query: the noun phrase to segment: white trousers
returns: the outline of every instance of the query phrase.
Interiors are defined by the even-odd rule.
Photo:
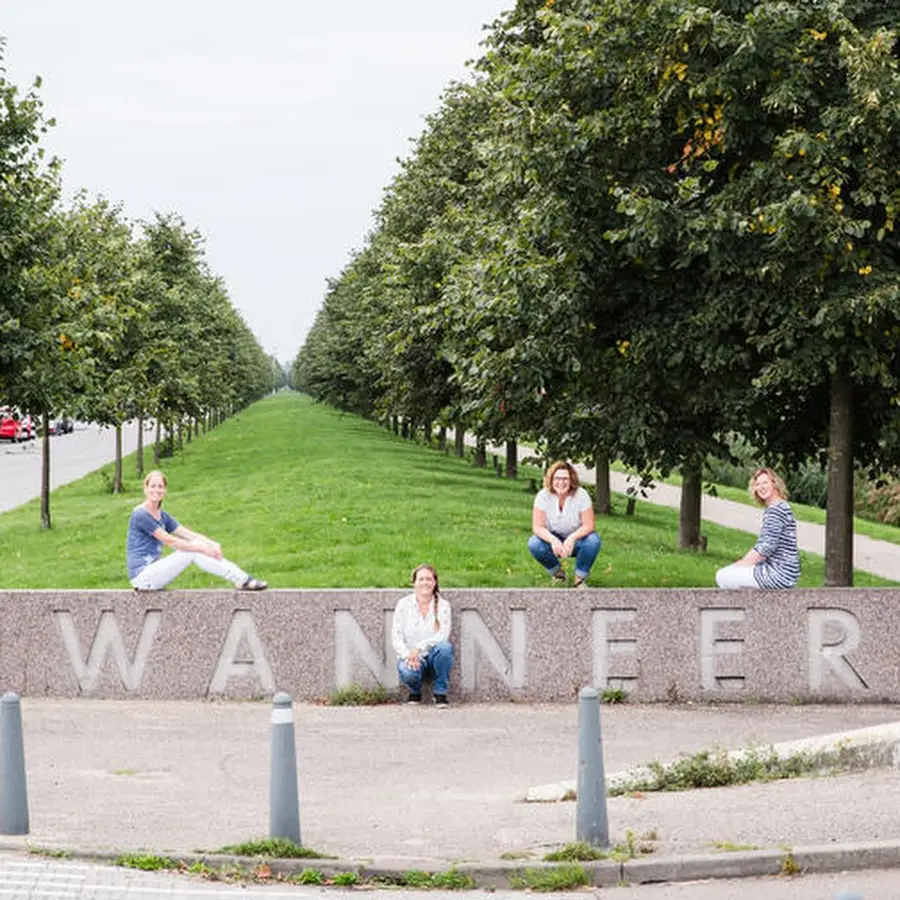
[[[202,553],[177,550],[144,567],[131,581],[132,586],[141,590],[161,590],[192,564],[206,572],[230,581],[236,586],[243,584],[249,576],[235,564],[224,558],[216,559]]]
[[[723,588],[760,588],[754,577],[754,566],[731,564],[716,571],[716,582],[718,587]]]

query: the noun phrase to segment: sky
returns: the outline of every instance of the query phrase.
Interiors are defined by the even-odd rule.
[[[151,219],[155,212],[179,214],[205,237],[206,258],[212,271],[224,279],[230,297],[265,350],[287,364],[296,356],[324,298],[327,277],[337,277],[355,249],[361,249],[384,191],[425,126],[425,117],[439,108],[441,92],[452,81],[469,77],[465,61],[482,55],[483,25],[513,5],[513,0],[318,0],[154,0],[153,4],[115,0],[0,0],[0,34],[6,41],[2,64],[6,79],[25,91],[39,75],[45,114],[57,120],[42,145],[63,161],[63,184],[68,196],[82,189],[120,204],[129,220]]]

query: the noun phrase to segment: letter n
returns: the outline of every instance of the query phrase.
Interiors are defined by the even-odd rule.
[[[393,610],[384,610],[384,647],[379,651],[368,640],[351,612],[347,610],[335,610],[335,683],[338,688],[346,687],[353,683],[357,660],[361,661],[374,677],[377,683],[387,688],[396,688],[399,683],[396,667],[393,663],[394,654],[391,642],[391,635]]]
[[[478,664],[479,650],[510,689],[524,688],[526,681],[526,610],[516,609],[510,610],[511,659],[507,659],[495,637],[489,629],[481,616],[476,610],[469,609],[461,611],[460,622],[461,665],[461,681],[464,692],[469,693],[476,691],[478,683]]]

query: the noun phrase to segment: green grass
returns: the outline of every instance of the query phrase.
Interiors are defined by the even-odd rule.
[[[647,764],[646,773],[617,784],[609,789],[609,796],[617,796],[665,791],[678,791],[729,786],[813,776],[830,775],[858,769],[869,764],[852,742],[838,742],[833,750],[797,751],[785,757],[780,756],[773,748],[750,747],[741,756],[732,756],[722,747],[703,750],[666,764],[654,761]]]
[[[178,860],[153,854],[122,854],[116,860],[116,865],[127,868],[137,869],[145,871],[155,871],[177,869],[181,867],[182,863]]]
[[[557,862],[586,861],[608,859],[609,851],[591,845],[582,841],[567,844],[559,850],[546,853],[543,858],[546,861]]]
[[[585,869],[581,866],[572,864],[553,867],[547,867],[526,869],[510,877],[510,883],[513,888],[531,890],[537,892],[549,892],[571,890],[583,887],[588,884],[588,878]]]
[[[370,688],[364,687],[356,683],[344,687],[335,689],[328,697],[327,706],[364,706],[381,705],[395,702],[395,695],[380,685]]]
[[[215,852],[243,856],[260,856],[285,859],[298,858],[334,858],[311,848],[301,846],[286,838],[262,838],[231,845],[224,846]]]
[[[428,872],[420,870],[410,870],[403,873],[375,875],[369,882],[374,885],[380,885],[409,888],[419,890],[468,890],[477,887],[476,882],[469,875],[458,872],[452,867],[444,872]]]
[[[287,391],[261,401],[190,444],[163,465],[170,483],[166,508],[180,521],[219,540],[227,556],[275,588],[394,587],[407,584],[411,569],[422,560],[434,563],[445,587],[547,587],[550,580],[527,552],[532,500],[528,476],[512,481],[497,477],[493,469],[477,470],[471,463],[403,439],[375,423],[345,414]],[[0,585],[4,588],[128,588],[123,551],[130,509],[143,499],[132,456],[125,460],[126,493],[115,497],[106,490],[110,465],[52,493],[53,530],[42,531],[37,500],[0,515]],[[753,542],[752,535],[704,523],[710,550],[704,554],[677,551],[677,511],[638,501],[635,517],[624,516],[625,497],[616,495],[614,516],[597,519],[604,545],[589,582],[595,587],[713,586],[715,570],[741,556]],[[823,559],[804,553],[802,586],[822,585],[824,577]],[[192,568],[175,582],[178,588],[222,587],[223,583]],[[857,585],[890,584],[874,576],[857,572]]]

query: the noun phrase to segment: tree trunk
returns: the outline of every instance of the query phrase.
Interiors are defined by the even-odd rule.
[[[829,428],[827,501],[825,547],[825,586],[853,586],[853,425],[852,406],[853,386],[851,380],[843,372],[838,372],[833,379],[831,387]]]
[[[400,430],[401,436],[405,439],[409,438],[409,423],[408,419],[404,417],[402,420]]]
[[[143,441],[144,421],[143,416],[139,416],[137,420],[137,445],[135,461],[135,470],[138,478],[142,480],[144,473],[144,445]]]
[[[42,463],[41,486],[41,522],[43,530],[52,528],[50,512],[50,441],[49,428],[50,420],[49,413],[42,413]]]
[[[117,423],[115,427],[115,454],[114,467],[113,494],[119,494],[123,492],[122,463],[122,427],[121,423]]]
[[[486,450],[486,442],[483,438],[479,437],[476,440],[475,454],[473,458],[473,466],[480,468],[485,468],[487,455]]]
[[[425,446],[430,446],[432,438],[432,421],[426,421],[423,426],[423,438]]]
[[[446,453],[447,449],[447,427],[443,425],[439,427],[438,436],[438,448],[441,453]]]
[[[518,448],[516,440],[507,440],[506,445],[505,476],[509,479],[513,479],[517,478],[518,472]]]
[[[183,450],[184,442],[184,428],[185,422],[184,417],[178,420],[177,424],[173,425],[173,433],[177,432],[177,448],[179,452]]]
[[[682,476],[681,500],[679,519],[679,548],[696,550],[703,546],[700,531],[702,487],[702,471],[699,459],[686,462],[681,468]]]
[[[154,466],[158,469],[161,452],[161,422],[158,416],[156,419],[155,436],[153,457],[154,461]]]
[[[460,458],[464,457],[465,449],[465,430],[461,425],[457,424],[454,428],[454,452],[456,457]]]
[[[611,514],[611,495],[609,458],[608,453],[598,447],[595,451],[595,489],[594,510],[596,514],[607,516]]]

